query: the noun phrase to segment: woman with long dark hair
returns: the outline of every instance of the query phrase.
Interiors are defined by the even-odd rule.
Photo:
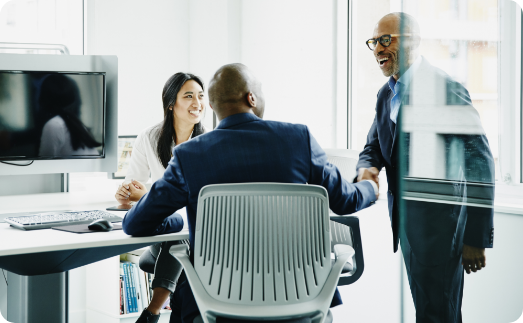
[[[162,96],[164,115],[164,120],[160,123],[146,129],[139,134],[134,144],[131,159],[125,181],[116,192],[115,197],[120,204],[129,204],[140,199],[148,191],[144,184],[148,179],[150,174],[153,182],[161,178],[172,156],[173,147],[206,132],[201,122],[205,106],[204,93],[204,84],[197,76],[187,73],[176,73],[168,79],[163,89]],[[140,258],[140,268],[145,271],[156,274],[152,283],[153,297],[149,305],[142,313],[136,323],[156,323],[160,317],[159,313],[163,305],[174,290],[182,269],[181,264],[169,254],[170,245],[181,243],[176,241],[157,244],[150,247]]]
[[[74,80],[67,76],[62,74],[53,74],[46,77],[42,83],[38,102],[41,109],[43,118],[47,121],[43,127],[41,137],[39,148],[39,156],[43,157],[68,156],[98,156],[100,155],[96,148],[101,147],[101,143],[96,141],[90,131],[82,122],[80,118],[80,108],[82,103],[78,86]]]

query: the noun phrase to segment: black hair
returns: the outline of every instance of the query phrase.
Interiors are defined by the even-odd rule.
[[[96,141],[87,127],[82,122],[79,117],[81,104],[82,104],[79,90],[75,81],[66,75],[60,74],[51,74],[45,78],[42,84],[39,99],[39,104],[43,111],[45,119],[48,120],[58,115],[63,119],[71,136],[71,144],[73,149],[77,150],[81,148],[92,148],[100,146],[102,144]]]
[[[161,127],[158,139],[157,150],[157,156],[163,167],[167,168],[169,160],[171,159],[171,147],[173,140],[176,144],[176,134],[174,130],[174,106],[176,102],[178,92],[187,81],[193,80],[199,84],[204,89],[203,81],[198,77],[192,74],[188,73],[179,72],[170,77],[165,84],[162,93],[162,98],[164,114],[164,120]],[[200,122],[194,125],[193,138],[203,133],[203,127],[200,120]]]

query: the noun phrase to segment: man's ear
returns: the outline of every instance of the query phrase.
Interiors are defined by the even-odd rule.
[[[247,95],[247,99],[248,103],[252,108],[256,107],[257,101],[256,95],[252,92],[249,92]]]
[[[412,42],[411,44],[412,48],[417,49],[419,48],[421,40],[421,37],[417,35],[412,37]]]

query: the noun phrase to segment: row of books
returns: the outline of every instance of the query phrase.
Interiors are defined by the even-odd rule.
[[[152,298],[153,292],[151,286],[154,275],[143,271],[138,266],[140,255],[135,250],[136,254],[128,253],[120,255],[120,314],[141,313],[148,305]],[[169,300],[165,303],[163,308],[169,309]]]

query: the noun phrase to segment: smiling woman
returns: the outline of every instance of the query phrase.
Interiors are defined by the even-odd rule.
[[[162,93],[164,120],[160,123],[146,129],[139,134],[135,142],[128,171],[124,182],[118,189],[115,195],[116,200],[121,204],[127,205],[138,200],[148,192],[144,184],[148,179],[150,174],[153,182],[161,178],[172,156],[172,150],[176,146],[206,132],[201,122],[206,104],[204,96],[204,84],[200,78],[192,74],[179,72],[170,77],[165,84]],[[150,304],[140,317],[137,322],[152,322],[158,320],[162,306],[173,291],[181,271],[181,266],[168,252],[172,243],[162,243],[151,246],[150,250],[143,253],[140,259],[140,266],[142,270],[156,274],[152,286],[154,293]]]

